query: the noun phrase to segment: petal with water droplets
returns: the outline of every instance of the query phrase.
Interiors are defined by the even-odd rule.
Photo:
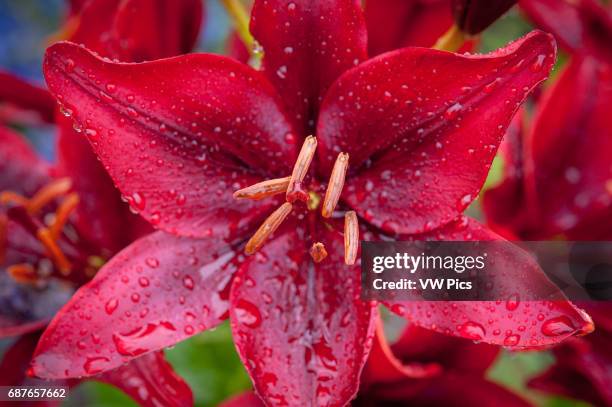
[[[360,278],[359,268],[343,265],[343,242],[340,235],[333,235],[329,232],[319,237],[331,253],[324,261],[315,265],[309,257],[302,229],[295,230],[293,224],[269,242],[241,268],[232,287],[231,298],[232,304],[230,317],[234,339],[240,356],[253,381],[257,394],[270,404],[303,406],[307,405],[334,406],[347,404],[357,390],[360,373],[372,343],[375,309],[371,303],[359,300]]]
[[[352,174],[345,185],[344,200],[368,222],[389,232],[412,234],[434,229],[456,218],[476,197],[484,181],[500,141],[513,115],[528,93],[547,76],[555,60],[555,49],[553,37],[537,30],[504,48],[487,55],[462,55],[421,48],[406,48],[379,56],[345,73],[330,89],[323,103],[317,130],[319,142],[318,156],[324,173],[328,174],[338,150],[350,153]]]
[[[175,237],[161,232],[157,232],[135,242],[117,255],[98,272],[92,281],[81,288],[58,314],[42,336],[32,364],[34,375],[46,378],[89,376],[114,368],[144,354],[170,346],[201,331],[215,326],[227,317],[229,302],[229,288],[237,260],[235,254],[228,246],[216,239],[202,240]]]
[[[163,351],[158,351],[139,357],[120,367],[97,376],[96,379],[113,385],[122,390],[144,407],[156,407],[160,406],[175,407],[186,407],[193,406],[193,395],[189,386],[179,375],[175,373],[171,366],[165,359]],[[95,365],[95,358],[90,362]]]
[[[125,64],[106,62],[85,49],[74,44],[62,42],[54,45],[47,50],[44,66],[45,76],[50,89],[71,116],[76,127],[88,137],[97,155],[133,209],[155,226],[172,233],[200,237],[214,235],[219,238],[234,237],[266,213],[274,203],[236,202],[232,196],[233,191],[261,181],[269,172],[283,177],[289,172],[295,156],[295,139],[289,123],[282,113],[275,91],[263,76],[247,66],[225,57],[205,54],[194,54],[139,64]]]
[[[286,108],[305,135],[310,134],[312,130],[312,121],[316,119],[319,104],[327,89],[336,78],[345,71],[366,59],[366,50],[367,36],[364,17],[358,0],[258,0],[254,2],[251,20],[251,31],[263,48],[264,55],[263,62],[264,72],[282,95]]]
[[[494,266],[487,269],[493,286],[501,288],[507,292],[525,293],[526,298],[536,289],[545,288],[545,293],[550,293],[548,301],[525,300],[521,301],[515,296],[511,296],[505,301],[432,301],[428,302],[410,301],[386,302],[392,311],[405,317],[417,325],[440,333],[512,348],[541,348],[556,344],[574,335],[586,334],[593,330],[593,322],[587,313],[574,306],[548,279],[531,256],[521,249],[510,245],[495,247],[503,250],[496,254],[488,253],[496,259]],[[472,220],[463,219],[431,234],[415,238],[442,240],[479,240],[484,241],[502,239],[485,227]]]

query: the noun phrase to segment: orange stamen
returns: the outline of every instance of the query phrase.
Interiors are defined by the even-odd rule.
[[[28,204],[29,200],[25,197],[12,191],[4,191],[0,193],[0,204],[7,204],[11,203],[16,205],[25,206]]]
[[[313,136],[307,136],[303,144],[293,169],[287,190],[287,201],[292,202],[299,198],[299,199],[308,200],[308,195],[302,188],[302,183],[307,173],[316,150],[317,144],[317,139]]]
[[[72,211],[76,208],[79,203],[79,196],[75,193],[71,193],[64,199],[58,208],[56,212],[54,221],[50,228],[51,235],[54,240],[57,240],[61,234],[64,227],[67,222],[70,215]]]
[[[12,277],[16,282],[29,284],[37,282],[39,278],[33,266],[29,264],[25,263],[21,263],[7,267],[7,271],[8,275]]]
[[[61,273],[64,275],[68,275],[70,272],[71,264],[70,263],[53,237],[52,232],[47,228],[44,227],[39,229],[37,233],[37,237],[43,245]]]
[[[263,181],[241,189],[234,192],[233,197],[236,199],[245,199],[258,200],[281,193],[286,192],[291,177],[283,177],[285,178],[280,178]]]
[[[251,255],[261,248],[270,235],[279,227],[292,210],[292,204],[287,202],[286,202],[274,211],[263,223],[247,243],[245,248],[245,252],[247,255]]]
[[[323,243],[319,242],[315,242],[311,247],[309,252],[315,263],[319,263],[325,259],[328,255],[328,254]]]
[[[26,206],[28,212],[33,214],[39,211],[50,202],[59,197],[65,194],[70,190],[72,183],[69,178],[63,178],[54,181],[46,185],[37,192],[29,201]]]
[[[355,264],[357,256],[359,241],[359,229],[357,216],[355,211],[350,211],[345,214],[344,233],[345,257],[345,264],[350,265]]]
[[[339,200],[343,188],[348,167],[349,155],[346,153],[340,153],[337,158],[334,165],[326,192],[322,207],[322,216],[326,218],[331,217]]]

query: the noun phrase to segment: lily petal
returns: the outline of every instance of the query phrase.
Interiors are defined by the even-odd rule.
[[[335,236],[329,231],[323,241],[330,254],[322,263],[313,264],[307,253],[307,245],[301,230],[285,230],[246,263],[237,274],[231,292],[232,307],[230,317],[234,339],[240,356],[253,381],[256,392],[268,404],[298,406],[308,405],[329,406],[343,406],[355,395],[359,384],[359,376],[372,343],[376,311],[372,304],[359,299],[360,284],[359,269],[343,265],[343,243],[340,235]]]
[[[172,367],[165,359],[163,351],[157,351],[137,358],[125,365],[99,375],[96,379],[113,385],[122,390],[136,401],[142,407],[156,407],[160,406],[177,407],[186,407],[193,406],[193,394],[188,384],[179,376],[175,373]]]
[[[159,59],[190,52],[195,44],[201,25],[203,13],[202,2],[198,0],[94,0],[86,2],[81,9],[76,30],[70,37],[70,41],[85,44],[91,49],[105,56],[131,62]]]
[[[487,0],[452,0],[452,9],[456,24],[465,33],[472,35],[478,34],[483,31],[512,7],[518,0],[497,0],[493,1]]]
[[[409,46],[430,47],[450,28],[453,22],[449,0],[367,0],[365,4],[365,16],[367,24],[368,38],[368,48],[370,56],[374,56],[392,50]]]
[[[257,395],[253,392],[249,391],[238,395],[231,398],[221,403],[219,407],[264,407],[265,405]]]
[[[84,48],[70,43],[58,43],[48,49],[44,66],[45,75],[51,91],[63,105],[64,112],[72,116],[76,127],[87,135],[97,155],[133,208],[155,226],[175,234],[202,237],[213,235],[219,238],[231,238],[268,212],[274,202],[265,204],[234,200],[232,194],[234,190],[259,182],[269,172],[284,176],[289,172],[295,156],[295,137],[281,110],[274,90],[261,74],[238,62],[222,56],[195,54],[138,64],[125,64],[105,62]],[[262,170],[258,174],[242,163]]]
[[[555,60],[555,47],[553,37],[537,30],[504,48],[488,55],[461,55],[421,48],[408,48],[381,55],[347,72],[334,83],[323,103],[317,131],[319,142],[318,156],[324,173],[328,172],[339,150],[350,154],[352,175],[345,185],[344,200],[373,225],[391,233],[422,233],[445,224],[458,216],[476,197],[484,181],[500,141],[512,117],[529,92],[546,78]]]
[[[366,59],[367,32],[359,0],[255,0],[253,7],[251,21],[251,31],[263,48],[264,55],[263,62],[264,71],[283,98],[287,111],[295,113],[292,118],[305,135],[311,133],[315,122],[319,105],[328,87],[345,71]]]
[[[55,103],[49,92],[44,89],[29,83],[8,72],[0,71],[0,105],[7,105],[12,106],[20,110],[34,112],[41,119],[47,122],[52,122],[54,117]],[[6,118],[8,122],[15,118],[19,122],[19,116],[13,117],[13,115]]]
[[[552,345],[572,336],[590,333],[593,329],[593,323],[588,314],[568,301],[560,291],[552,301],[521,300],[521,295],[525,296],[537,287],[546,287],[548,292],[554,292],[554,287],[532,258],[520,248],[513,249],[509,244],[502,253],[493,256],[497,259],[509,259],[496,261],[496,271],[490,270],[496,279],[493,285],[497,287],[506,287],[506,292],[516,292],[503,301],[444,301],[418,302],[414,301],[388,302],[389,309],[399,315],[404,316],[416,325],[444,334],[512,348],[539,348]],[[485,227],[472,220],[463,219],[427,236],[416,237],[417,239],[454,240],[501,240],[501,238]]]
[[[41,333],[34,332],[20,337],[5,351],[0,360],[0,367],[3,373],[0,377],[0,386],[13,386],[22,385],[27,378],[26,373],[30,360]]]
[[[117,255],[98,272],[92,281],[81,288],[58,314],[43,334],[32,363],[34,375],[46,378],[62,378],[94,375],[117,367],[137,357],[174,344],[201,331],[215,326],[227,317],[229,290],[236,259],[233,251],[220,240],[197,240],[175,237],[159,231],[135,242]]]
[[[519,0],[519,6],[537,26],[555,35],[561,46],[574,54],[595,55],[603,58],[609,62],[612,61],[612,53],[609,45],[612,41],[612,12],[598,0],[582,0],[578,1],[562,0]]]

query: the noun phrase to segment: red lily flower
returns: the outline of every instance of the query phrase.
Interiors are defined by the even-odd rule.
[[[352,1],[314,2],[267,1],[254,3],[251,28],[265,52],[263,74],[226,57],[197,54],[138,64],[108,62],[72,43],[59,43],[48,49],[44,72],[52,93],[81,127],[116,184],[138,212],[153,225],[177,237],[159,232],[133,243],[102,268],[92,282],[80,289],[47,329],[40,342],[32,366],[37,376],[58,378],[93,374],[86,363],[95,355],[97,369],[112,369],[140,355],[166,347],[230,318],[236,345],[259,395],[271,404],[344,405],[354,394],[371,345],[375,313],[372,303],[359,299],[359,271],[353,264],[356,256],[356,221],[359,216],[366,239],[385,233],[406,238],[499,239],[483,227],[459,216],[479,191],[506,125],[528,92],[547,76],[554,60],[554,45],[549,36],[537,31],[491,55],[465,56],[419,48],[398,50],[359,64],[366,57],[364,19],[358,4]],[[455,335],[503,344],[502,329],[521,329],[523,320],[491,317],[491,303],[431,303],[421,312],[415,304],[392,304],[392,311],[410,314],[419,324]],[[530,324],[511,346],[548,345],[590,328],[589,318],[566,301],[548,304],[534,303],[526,317]],[[259,201],[262,196],[287,190],[287,199],[246,244],[246,252],[260,251],[248,258],[239,253],[259,223],[281,202],[275,197]],[[73,346],[79,341],[76,326],[100,333],[100,342],[84,341],[84,350]],[[347,185],[335,212],[331,197],[319,201],[332,168],[330,196],[338,197],[343,182]],[[337,227],[344,213],[346,231],[344,241]],[[525,263],[536,279],[540,269]],[[274,177],[254,189],[247,186]],[[317,214],[320,205],[331,218]],[[311,159],[315,170],[306,177]],[[316,138],[304,136],[316,129]],[[311,244],[314,261],[307,256]],[[296,149],[305,140],[299,156]]]

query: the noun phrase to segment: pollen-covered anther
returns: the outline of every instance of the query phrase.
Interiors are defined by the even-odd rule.
[[[328,254],[323,243],[319,242],[315,242],[311,247],[309,251],[310,254],[312,258],[315,263],[319,263],[325,259],[328,255]]]
[[[322,216],[326,218],[331,217],[339,200],[344,184],[348,167],[349,157],[348,153],[340,153],[337,158],[334,165],[327,188],[322,207]]]
[[[307,136],[302,146],[292,172],[286,194],[286,198],[288,202],[293,202],[298,199],[307,202],[309,197],[307,192],[303,188],[303,181],[308,171],[317,147],[317,139],[313,136]]]
[[[248,241],[245,248],[245,252],[247,255],[251,255],[261,248],[271,234],[274,233],[290,213],[292,209],[292,204],[288,202],[285,202],[270,215],[262,224],[252,237]]]
[[[241,199],[260,200],[277,194],[286,193],[289,183],[291,177],[285,177],[283,178],[272,179],[260,182],[234,192],[233,197],[236,199]]]
[[[24,263],[20,263],[22,264],[17,264],[7,267],[6,271],[9,276],[19,283],[26,284],[31,284],[35,283],[39,281],[39,277],[34,267],[30,264]]]
[[[347,265],[354,265],[356,261],[358,251],[359,239],[359,228],[357,216],[355,211],[349,211],[345,213],[344,234],[344,238],[345,254],[344,258]]]

